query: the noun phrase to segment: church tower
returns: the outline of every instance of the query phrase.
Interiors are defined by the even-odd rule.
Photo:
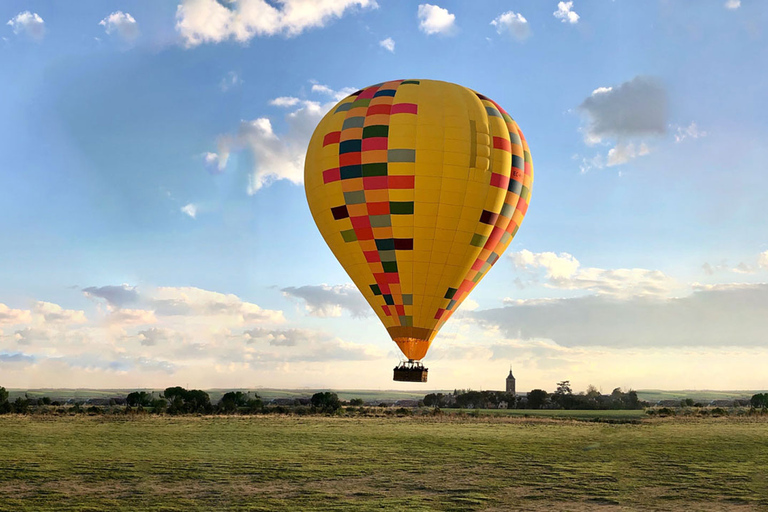
[[[506,379],[506,392],[514,395],[516,391],[515,388],[515,384],[516,382],[512,372],[511,365],[510,368],[509,374]]]

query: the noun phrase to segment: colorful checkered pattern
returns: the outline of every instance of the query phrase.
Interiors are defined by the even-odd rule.
[[[307,196],[312,214],[326,242],[378,315],[391,335],[408,359],[421,360],[438,331],[511,242],[527,210],[533,174],[530,156],[524,137],[511,117],[493,101],[458,85],[428,80],[398,80],[370,86],[342,100],[318,125],[308,150],[305,172]]]

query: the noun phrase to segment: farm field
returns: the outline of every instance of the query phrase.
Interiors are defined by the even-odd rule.
[[[381,510],[672,510],[756,510],[768,508],[768,420],[755,418],[653,419],[633,424],[614,424],[554,419],[481,416],[477,418],[442,415],[437,417],[367,418],[276,416],[205,417],[124,416],[114,417],[87,417],[0,416],[0,510]]]

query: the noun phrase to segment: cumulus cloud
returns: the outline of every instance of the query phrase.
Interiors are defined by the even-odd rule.
[[[580,17],[577,13],[573,11],[573,1],[564,2],[563,0],[558,3],[558,10],[553,13],[554,16],[559,19],[564,23],[574,24],[578,23]]]
[[[332,19],[341,17],[349,10],[355,7],[364,8],[377,8],[376,0],[324,0],[313,2],[302,0],[283,0],[278,3],[271,3],[264,0],[235,0],[225,3],[214,0],[184,0],[177,6],[176,19],[176,29],[186,47],[193,47],[203,43],[217,43],[228,40],[233,40],[244,43],[257,36],[283,35],[287,37],[297,36],[307,29],[315,27],[322,27]]]
[[[248,121],[241,121],[237,132],[220,136],[217,142],[217,153],[206,153],[206,165],[211,172],[220,173],[224,171],[231,153],[246,150],[253,154],[254,166],[250,174],[247,191],[252,195],[277,180],[287,180],[295,184],[303,183],[304,164],[307,146],[315,127],[329,109],[334,105],[335,101],[323,103],[306,100],[299,100],[292,97],[275,98],[270,103],[277,106],[299,105],[286,116],[287,131],[277,135],[269,118],[263,117]],[[336,100],[344,98],[356,90],[349,88],[334,90],[325,85],[313,84],[312,93],[329,96]]]
[[[197,213],[198,209],[196,205],[192,203],[189,203],[180,208],[180,211],[185,214],[194,219],[196,218]]]
[[[578,260],[568,253],[556,254],[552,252],[534,253],[526,250],[510,254],[511,260],[516,268],[523,271],[544,270],[545,286],[558,289],[590,291],[594,293],[619,299],[627,299],[633,297],[666,297],[681,286],[676,280],[660,271],[636,268],[632,269],[616,269],[582,268]]]
[[[13,309],[2,303],[0,303],[0,325],[10,325],[28,323],[32,321],[31,313],[27,310]]]
[[[695,122],[691,122],[687,127],[677,126],[672,126],[675,130],[674,138],[676,143],[679,143],[688,138],[695,139],[706,136],[708,134],[704,131],[699,129]]]
[[[175,342],[182,341],[184,337],[183,334],[168,328],[156,327],[152,327],[148,329],[138,331],[137,336],[142,346],[155,346],[159,344],[166,344],[170,342]]]
[[[50,338],[50,334],[48,330],[39,328],[27,327],[26,328],[15,331],[13,338],[19,345],[30,345],[42,342],[47,342]]]
[[[32,309],[34,313],[41,316],[45,323],[54,324],[79,324],[86,323],[87,319],[84,311],[78,310],[67,310],[56,304],[42,301],[37,301]]]
[[[768,270],[768,251],[763,251],[758,257],[758,265],[761,269],[766,270]]]
[[[139,294],[136,288],[125,284],[117,286],[110,285],[99,287],[86,287],[82,291],[86,297],[93,298],[104,299],[108,305],[116,308],[120,308],[133,303],[137,302],[139,298]]]
[[[649,154],[650,150],[645,143],[634,144],[634,143],[619,143],[608,151],[606,165],[609,167],[624,164],[635,158]]]
[[[392,53],[394,53],[395,49],[395,41],[390,37],[380,41],[379,44],[381,47],[387,50]]]
[[[289,362],[356,361],[379,359],[385,355],[381,349],[368,345],[350,343],[322,332],[306,329],[289,329],[279,330],[253,329],[243,333],[248,345],[245,360],[253,365],[261,363]]]
[[[355,286],[350,284],[331,286],[324,284],[322,285],[310,285],[298,287],[288,287],[281,290],[285,296],[299,299],[303,301],[307,310],[311,315],[319,317],[340,317],[344,309],[349,312],[355,317],[367,316],[370,311],[370,307]]]
[[[130,309],[122,308],[110,312],[107,319],[111,325],[145,325],[157,323],[157,319],[154,312],[150,310],[138,309]]]
[[[451,13],[446,9],[435,5],[427,4],[420,4],[418,7],[417,16],[419,20],[419,28],[428,35],[437,34],[448,34],[452,32],[455,26],[455,15]]]
[[[270,100],[269,104],[274,106],[283,107],[291,107],[296,105],[300,102],[299,98],[287,96],[283,96],[285,97],[280,97]]]
[[[33,39],[38,41],[42,40],[45,34],[45,24],[43,19],[36,13],[32,13],[29,11],[25,11],[18,14],[7,22],[15,34],[24,34]]]
[[[495,18],[491,23],[496,29],[499,34],[507,32],[516,39],[521,41],[529,37],[531,32],[529,24],[525,17],[522,14],[511,11],[507,11]]]
[[[596,295],[576,298],[521,301],[510,302],[506,307],[470,313],[473,319],[482,325],[496,328],[510,338],[549,339],[564,347],[601,346],[623,348],[667,347],[682,346],[714,347],[727,346],[756,347],[763,346],[768,325],[768,316],[764,314],[768,306],[768,284],[735,285],[698,287],[689,296],[676,298],[655,298],[643,296],[622,300],[606,295]]]
[[[243,301],[234,294],[225,294],[192,287],[162,287],[157,289],[150,300],[156,314],[160,316],[230,316],[236,318],[239,323],[281,323],[285,321],[282,311],[264,309],[255,304]]]
[[[243,81],[236,72],[230,70],[224,78],[219,82],[219,87],[223,93],[243,83]]]
[[[121,11],[115,11],[100,21],[99,24],[104,27],[106,33],[110,35],[115,34],[127,41],[134,41],[139,35],[139,30],[137,22],[130,13],[125,13]]]
[[[666,129],[667,105],[666,91],[655,79],[645,76],[638,76],[615,87],[601,87],[593,91],[591,95],[583,101],[579,108],[588,116],[588,123],[585,133],[585,141],[589,144],[599,143],[606,138],[624,138],[664,134]]]
[[[726,9],[733,10],[738,9],[741,5],[741,0],[727,0],[724,5]]]
[[[339,90],[335,90],[328,86],[323,84],[313,83],[311,90],[313,93],[317,93],[329,96],[338,101],[348,96],[356,91],[356,89],[349,87],[345,87]]]

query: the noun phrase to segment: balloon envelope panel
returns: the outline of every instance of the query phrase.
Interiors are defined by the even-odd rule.
[[[534,172],[527,143],[515,121],[496,102],[457,84],[430,80],[397,80],[369,86],[340,101],[320,122],[310,141],[305,166],[305,187],[311,213],[324,239],[406,357],[415,361],[423,358],[436,334],[509,245],[527,211]]]

